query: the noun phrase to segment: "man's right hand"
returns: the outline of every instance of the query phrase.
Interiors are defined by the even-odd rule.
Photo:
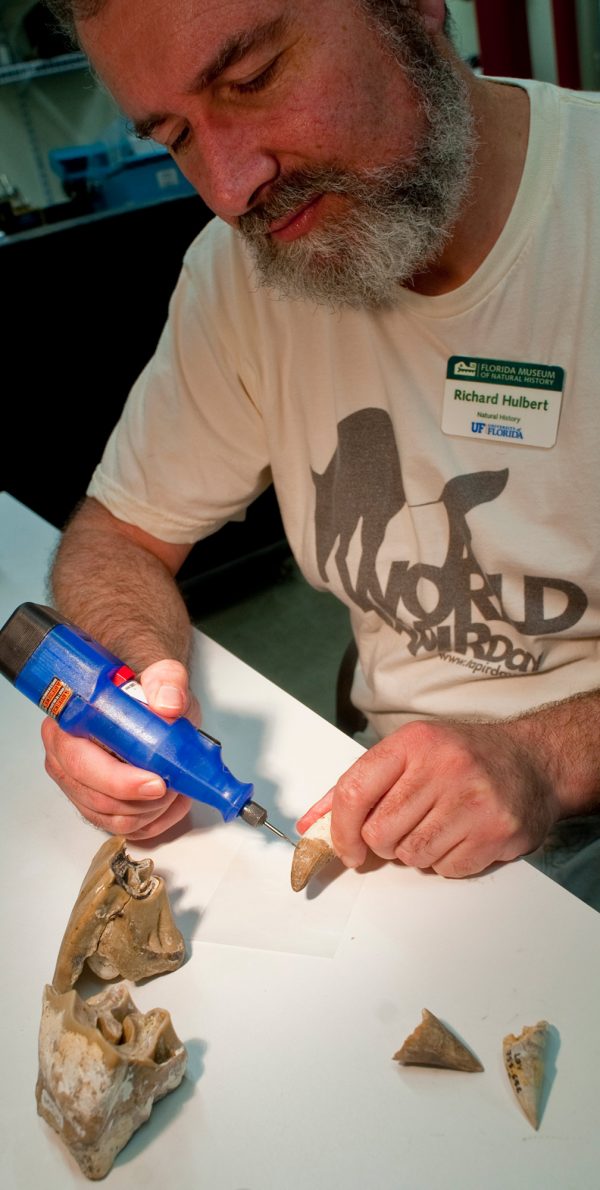
[[[95,743],[71,736],[62,730],[52,718],[45,718],[42,728],[42,736],[46,752],[46,770],[84,817],[94,825],[114,834],[121,834],[131,841],[150,839],[162,834],[186,815],[191,803],[190,799],[167,788],[160,777],[119,761]],[[200,706],[189,688],[187,671],[179,661],[162,660],[147,667],[139,677],[150,707],[168,721],[172,722],[184,715],[199,727],[201,720]]]

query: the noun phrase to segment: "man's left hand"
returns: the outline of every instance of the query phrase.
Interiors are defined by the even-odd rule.
[[[560,815],[560,805],[544,770],[542,756],[528,747],[510,721],[492,724],[438,723],[417,720],[398,729],[361,756],[326,795],[301,818],[297,826],[301,833],[330,808],[332,812],[331,832],[335,851],[348,867],[359,867],[365,860],[368,847],[381,858],[398,859],[409,866],[434,870],[445,877],[464,877],[478,873],[496,861],[507,861],[536,849]]]

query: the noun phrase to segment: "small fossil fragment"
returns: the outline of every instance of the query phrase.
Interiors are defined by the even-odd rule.
[[[91,1179],[102,1178],[108,1173],[118,1152],[125,1146],[135,1130],[149,1117],[154,1103],[180,1084],[188,1056],[175,1032],[168,1011],[158,1008],[144,1014],[137,1011],[124,982],[108,988],[84,1002],[74,989],[61,994],[49,985],[45,987],[39,1038],[39,1071],[36,1089],[38,1112],[57,1132],[87,1177]]]
[[[328,812],[309,827],[295,847],[292,861],[291,878],[291,883],[293,891],[301,891],[312,877],[324,867],[329,861],[335,857],[331,839],[331,812]]]
[[[533,1026],[525,1027],[518,1036],[509,1033],[503,1040],[503,1054],[505,1066],[516,1098],[519,1105],[532,1127],[537,1130],[540,1122],[540,1113],[545,1065],[545,1051],[551,1025],[543,1019]]]
[[[422,1009],[422,1021],[394,1055],[394,1059],[405,1065],[421,1065],[439,1067],[471,1072],[483,1071],[483,1066],[471,1052],[437,1017],[426,1009]]]
[[[153,875],[153,861],[148,858],[136,863],[126,854],[124,837],[113,837],[106,841],[93,858],[70,916],[60,948],[53,979],[54,989],[64,992],[73,987],[80,975],[86,960],[93,971],[105,980],[118,976],[135,981],[153,975],[173,970],[180,966],[185,956],[184,940],[173,919],[163,878]]]

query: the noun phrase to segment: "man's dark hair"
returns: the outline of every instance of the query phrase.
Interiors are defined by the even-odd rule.
[[[69,35],[74,44],[77,44],[76,20],[94,16],[104,5],[107,0],[44,0],[47,6],[55,17],[60,28]]]

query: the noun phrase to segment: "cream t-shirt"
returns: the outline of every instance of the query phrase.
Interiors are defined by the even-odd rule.
[[[309,583],[338,595],[349,607],[361,657],[353,696],[380,735],[416,716],[502,717],[600,685],[600,417],[596,403],[600,380],[600,97],[565,92],[544,83],[522,82],[531,98],[530,138],[523,178],[507,225],[486,260],[466,284],[450,293],[430,298],[404,290],[396,308],[381,312],[333,311],[307,302],[285,300],[258,284],[241,238],[219,220],[211,223],[189,248],[156,354],[134,387],[88,490],[115,514],[170,542],[195,542],[237,515],[273,480],[291,547]]]

